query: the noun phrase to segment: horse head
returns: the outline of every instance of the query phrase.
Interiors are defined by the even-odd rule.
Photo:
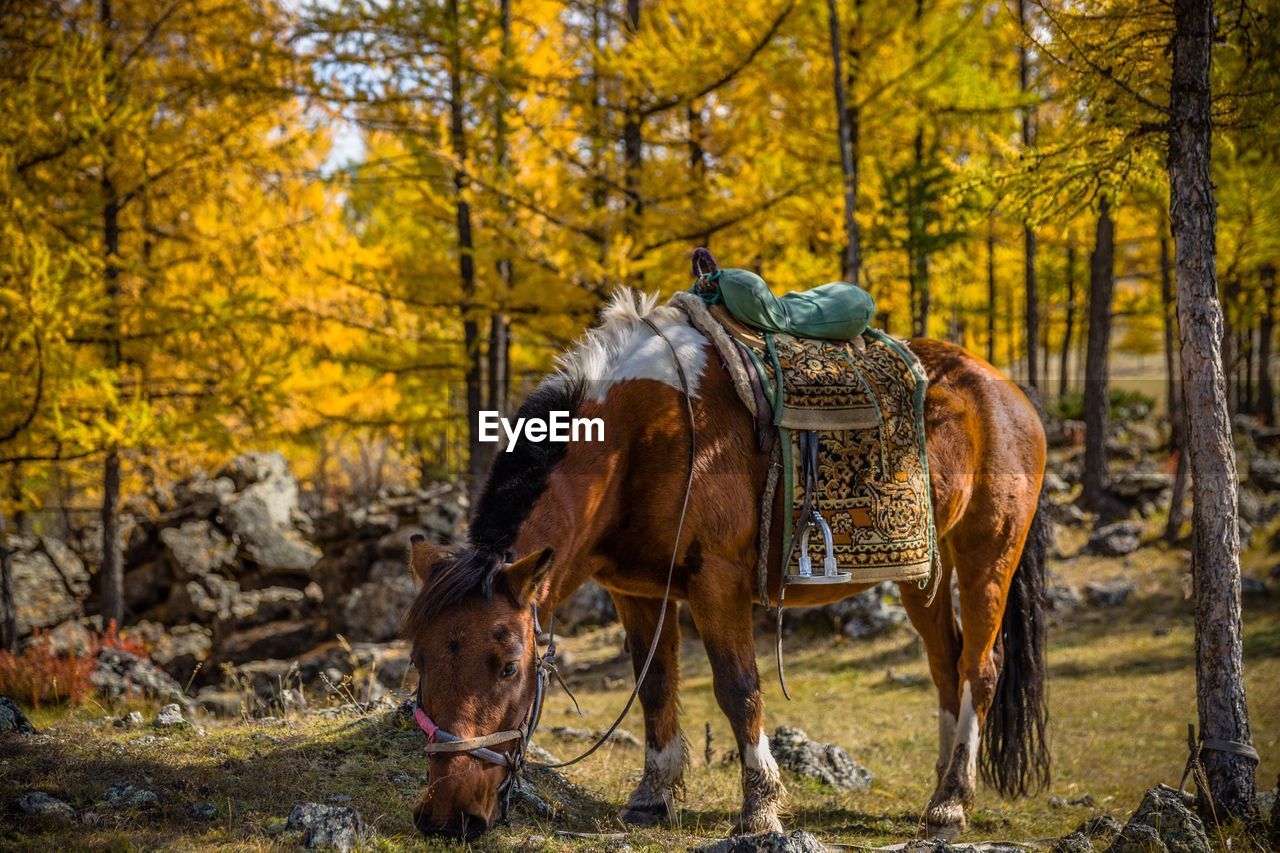
[[[416,536],[411,547],[410,568],[421,586],[405,617],[403,628],[419,678],[417,719],[431,742],[464,741],[506,732],[513,736],[476,749],[431,753],[428,783],[414,812],[416,826],[424,834],[474,839],[498,820],[506,786],[514,782],[507,758],[517,756],[534,717],[539,678],[533,601],[550,567],[552,549],[540,550],[510,564],[501,555],[473,547],[450,552]]]

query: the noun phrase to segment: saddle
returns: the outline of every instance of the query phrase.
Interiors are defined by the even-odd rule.
[[[691,291],[676,294],[671,299],[715,345],[741,400],[754,419],[762,449],[771,451],[777,475],[771,473],[762,502],[759,583],[766,603],[767,547],[776,483],[783,489],[782,506],[791,508],[782,535],[783,583],[878,583],[884,581],[927,581],[933,571],[936,549],[924,440],[923,407],[927,382],[922,366],[904,342],[869,327],[876,306],[870,294],[844,281],[776,297],[760,277],[748,271],[727,269],[700,275]]]

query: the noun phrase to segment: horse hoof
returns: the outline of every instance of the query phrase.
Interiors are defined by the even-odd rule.
[[[772,832],[784,833],[784,830],[780,821],[775,815],[757,815],[749,818],[745,816],[740,817],[733,826],[731,834],[735,836],[742,835],[754,835]]]
[[[670,819],[670,815],[665,805],[657,805],[653,806],[629,806],[621,811],[617,817],[624,823],[639,826],[657,826]]]

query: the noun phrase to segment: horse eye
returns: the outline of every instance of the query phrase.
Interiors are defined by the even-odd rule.
[[[501,678],[509,678],[515,675],[518,669],[518,663],[515,661],[510,661],[505,665],[500,674]]]

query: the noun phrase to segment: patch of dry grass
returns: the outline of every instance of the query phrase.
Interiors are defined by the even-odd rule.
[[[87,706],[73,712],[36,714],[37,737],[5,741],[0,758],[0,809],[32,787],[58,796],[92,817],[77,824],[33,822],[6,811],[0,845],[17,849],[291,849],[297,842],[276,830],[294,802],[348,796],[376,833],[371,849],[446,849],[417,837],[409,814],[427,769],[418,731],[392,714],[339,718],[294,715],[283,721],[198,722],[206,733],[116,729],[104,713],[119,715],[124,709]],[[967,840],[1059,837],[1098,811],[1125,817],[1153,783],[1177,784],[1186,756],[1186,724],[1195,720],[1192,619],[1183,591],[1186,554],[1154,546],[1123,560],[1082,557],[1054,563],[1053,570],[1076,584],[1123,575],[1139,586],[1132,602],[1115,609],[1086,609],[1051,630],[1049,691],[1054,774],[1052,789],[1033,799],[1009,802],[981,789]],[[931,789],[936,746],[935,696],[915,634],[905,630],[867,642],[792,637],[786,644],[792,703],[782,699],[772,668],[772,643],[763,637],[759,649],[769,726],[796,725],[815,738],[839,743],[877,775],[870,790],[845,794],[791,778],[790,825],[809,829],[830,842],[876,845],[910,839]],[[692,758],[683,813],[677,827],[628,832],[627,841],[634,849],[669,850],[727,834],[741,802],[737,764],[725,761],[733,738],[712,694],[711,673],[696,637],[684,641],[682,715]],[[612,744],[566,774],[579,789],[559,794],[567,811],[553,824],[524,815],[475,844],[476,849],[599,849],[605,840],[558,838],[556,830],[611,834],[622,830],[613,817],[639,775],[643,758],[640,746]],[[609,725],[630,688],[630,664],[621,653],[621,631],[614,627],[562,642],[572,659],[572,683],[586,716],[580,720],[563,694],[552,693],[543,725],[598,729]],[[1280,771],[1280,595],[1246,604],[1245,644],[1255,744],[1263,757],[1258,784],[1269,788]],[[116,812],[96,805],[105,787],[119,779],[150,788],[161,796],[156,808]],[[542,735],[539,744],[562,758],[576,754],[583,742]],[[1050,794],[1069,800],[1089,793],[1097,807],[1052,807]],[[201,821],[186,814],[191,803],[214,803],[219,817]],[[1245,570],[1259,575],[1276,558],[1253,553]],[[625,724],[640,736],[643,724],[638,709]],[[710,727],[712,761],[705,760],[707,723]]]

